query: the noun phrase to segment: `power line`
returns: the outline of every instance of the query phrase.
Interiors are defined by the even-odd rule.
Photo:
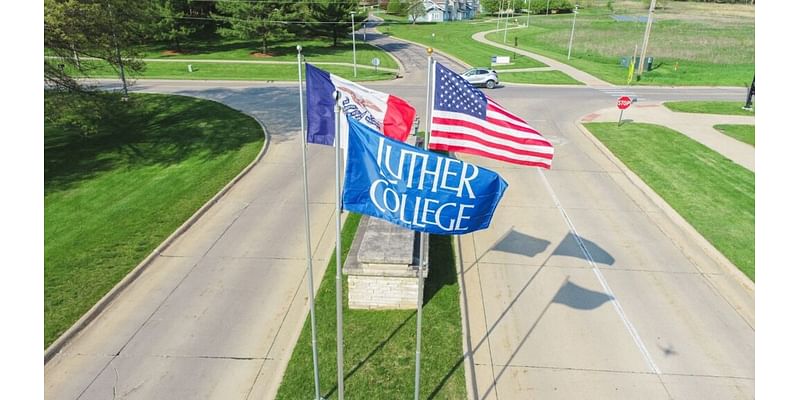
[[[267,20],[265,21],[270,23],[291,24],[346,24],[350,25],[351,21],[303,21],[281,20]],[[264,20],[244,19],[222,16],[214,18],[210,17],[189,17],[186,16],[182,17],[173,17],[176,19],[196,20],[217,21],[221,21],[221,22],[233,20],[234,21],[264,21]],[[411,22],[391,21],[384,21],[380,23],[383,25],[400,24],[411,25]],[[355,22],[358,24],[375,23],[380,22],[373,20],[364,20]],[[211,0],[202,0],[206,2]]]
[[[358,2],[344,1],[313,1],[309,0],[303,1],[304,0],[292,1],[266,0],[192,0],[192,2],[199,2],[222,3],[259,3],[282,4],[318,4],[322,5],[329,4],[354,4],[358,7],[369,6],[375,6],[379,5],[378,3],[374,4],[366,5],[358,4]]]

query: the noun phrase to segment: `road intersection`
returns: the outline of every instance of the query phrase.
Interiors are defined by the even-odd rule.
[[[462,158],[497,171],[511,184],[489,229],[457,238],[468,390],[473,399],[584,398],[727,399],[754,398],[754,290],[721,257],[639,183],[580,127],[580,121],[614,105],[617,86],[597,85],[563,87],[510,84],[486,93],[551,138],[557,150],[552,170],[542,172],[472,157]],[[45,365],[45,386],[47,399],[144,398],[273,398],[292,349],[298,336],[307,312],[300,157],[299,97],[296,83],[139,81],[136,90],[194,96],[219,101],[255,116],[268,128],[269,141],[264,158],[187,231],[169,247],[116,300]],[[309,146],[315,279],[318,284],[334,244],[332,148]],[[405,79],[364,84],[409,100],[425,121],[425,49],[369,33],[369,39],[401,50]],[[736,88],[634,88],[643,105],[672,100],[741,100],[744,91]],[[645,111],[633,120],[648,119]]]

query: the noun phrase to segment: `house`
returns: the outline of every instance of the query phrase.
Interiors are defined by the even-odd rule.
[[[416,21],[433,22],[437,22],[461,20],[470,19],[474,18],[476,12],[480,5],[478,0],[426,0],[422,2],[425,9],[425,14]],[[413,20],[413,17],[409,16],[409,21]]]

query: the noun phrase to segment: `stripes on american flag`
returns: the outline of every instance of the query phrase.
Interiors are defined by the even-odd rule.
[[[487,97],[479,90],[473,87],[462,77],[436,62],[434,83],[432,122],[429,148],[435,150],[467,153],[521,165],[536,166],[549,169],[553,158],[553,145],[526,122]]]

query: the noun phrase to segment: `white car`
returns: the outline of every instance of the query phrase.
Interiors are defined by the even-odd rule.
[[[474,86],[484,86],[489,89],[492,89],[500,83],[496,71],[488,68],[471,68],[460,75]]]

